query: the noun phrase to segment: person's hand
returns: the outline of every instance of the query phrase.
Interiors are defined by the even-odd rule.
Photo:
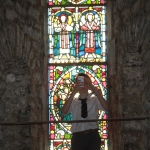
[[[89,89],[92,89],[93,87],[93,85],[90,79],[86,77],[84,79],[85,84],[88,85]]]

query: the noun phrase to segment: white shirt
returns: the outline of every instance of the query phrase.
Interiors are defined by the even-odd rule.
[[[87,100],[87,108],[88,116],[86,118],[82,118],[81,115],[81,102],[78,97],[73,100],[69,110],[69,112],[72,112],[72,119],[75,120],[83,120],[98,119],[98,110],[104,110],[104,111],[106,110],[102,107],[100,102],[96,96],[94,96],[88,95]],[[84,122],[80,123],[72,123],[72,133],[77,132],[83,131],[91,129],[98,129],[98,122]]]

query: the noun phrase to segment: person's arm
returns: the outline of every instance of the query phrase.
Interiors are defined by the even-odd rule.
[[[90,90],[91,88],[94,93],[95,93],[99,100],[102,106],[105,110],[109,110],[109,108],[107,102],[103,97],[100,91],[98,91],[96,87],[95,88],[90,80],[87,81],[90,87]]]
[[[99,91],[98,92],[97,88],[92,85],[93,87],[92,88],[94,92],[97,96],[103,108],[108,111],[109,109],[107,102],[103,97]]]
[[[68,101],[67,99],[62,109],[62,113],[65,114],[67,114],[69,110],[70,106],[75,95],[78,91],[78,86],[76,85],[73,91],[68,99]]]

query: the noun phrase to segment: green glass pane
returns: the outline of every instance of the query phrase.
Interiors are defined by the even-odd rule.
[[[79,5],[84,4],[88,4],[86,5],[91,4],[102,4],[102,5],[107,3],[103,0],[48,0],[48,6],[61,5],[67,5],[65,4],[70,5],[74,5],[77,4],[75,5],[81,4]]]

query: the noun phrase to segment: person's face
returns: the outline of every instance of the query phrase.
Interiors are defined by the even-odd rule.
[[[61,16],[61,21],[64,22],[65,22],[66,18],[66,16]]]
[[[91,21],[92,21],[92,15],[90,13],[88,16],[88,20]]]

